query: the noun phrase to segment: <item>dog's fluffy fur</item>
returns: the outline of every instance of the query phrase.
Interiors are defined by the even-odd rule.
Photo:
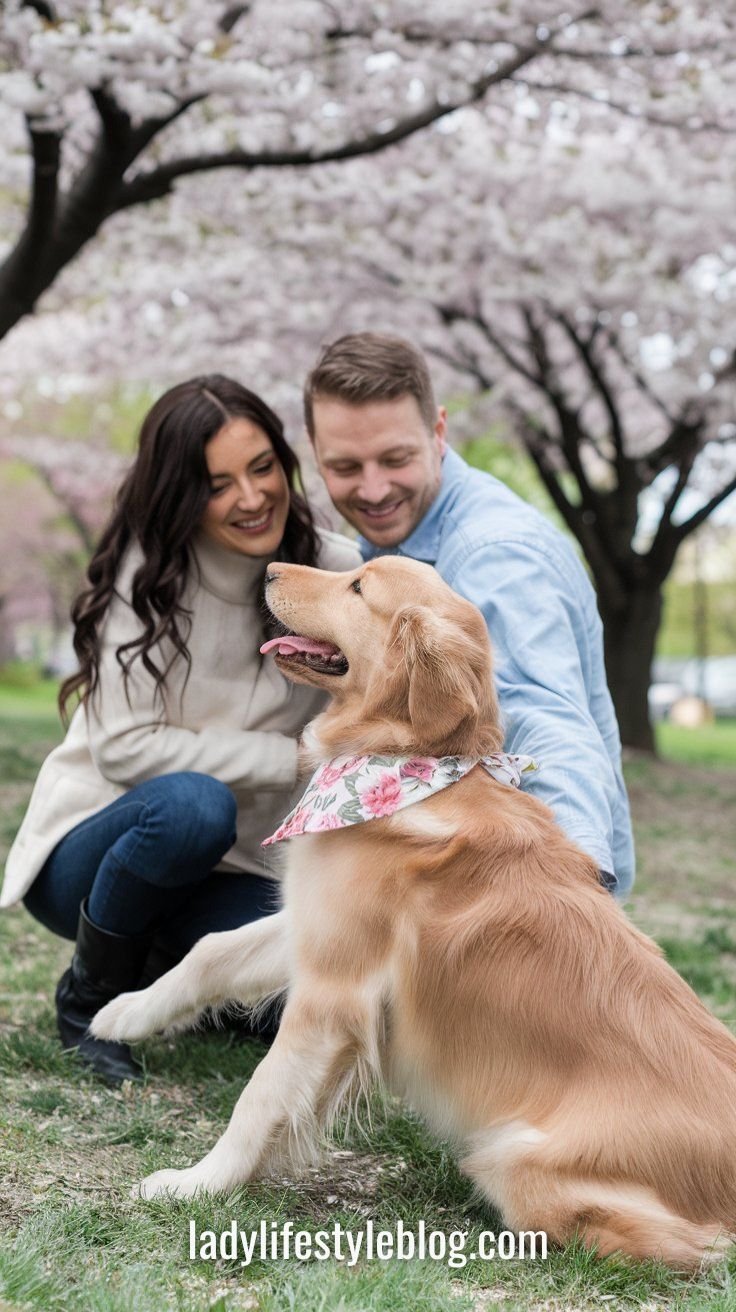
[[[604,1255],[616,1250],[688,1269],[726,1249],[736,1228],[736,1042],[664,960],[657,946],[632,926],[600,883],[594,863],[564,836],[547,808],[529,795],[498,783],[478,767],[457,784],[390,817],[289,841],[281,912],[236,931],[206,937],[168,974],[144,991],[120,996],[97,1015],[91,1030],[101,1038],[137,1040],[231,998],[247,1004],[289,987],[279,1035],[243,1093],[223,1136],[204,1160],[187,1170],[158,1172],[140,1185],[143,1196],[229,1190],[266,1170],[278,1153],[295,1162],[309,1156],[322,1131],[358,1081],[375,1076],[417,1108],[437,1132],[457,1144],[464,1169],[513,1229],[544,1229],[553,1241],[565,1242],[577,1234]],[[337,644],[348,659],[348,673],[328,674],[286,657],[277,660],[287,676],[330,689],[334,699],[306,735],[314,765],[335,755],[367,752],[481,756],[502,746],[487,636],[480,612],[452,592],[427,565],[386,557],[346,575],[281,564],[271,566],[267,601],[291,631]]]

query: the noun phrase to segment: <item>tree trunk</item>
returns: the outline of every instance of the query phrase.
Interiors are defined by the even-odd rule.
[[[653,658],[662,609],[662,592],[659,586],[639,587],[629,593],[623,606],[608,607],[599,592],[599,606],[604,628],[604,642],[607,677],[617,715],[623,745],[654,754],[656,750],[654,735],[649,713],[648,696]]]

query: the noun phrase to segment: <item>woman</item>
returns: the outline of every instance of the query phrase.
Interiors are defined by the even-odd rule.
[[[284,680],[270,658],[258,655],[269,622],[261,599],[266,563],[281,559],[333,569],[352,569],[361,562],[356,548],[344,538],[315,528],[307,503],[294,488],[299,469],[277,416],[252,391],[214,374],[175,386],[154,405],[142,425],[138,455],[119,492],[114,511],[88,569],[88,585],[72,608],[79,668],[59,692],[62,717],[73,694],[81,697],[63,742],[45,761],[7,864],[1,906],[20,900],[49,929],[77,942],[73,961],[56,988],[57,1017],[62,1042],[111,1083],[139,1076],[140,1069],[126,1045],[99,1042],[85,1034],[91,1017],[109,999],[138,985],[152,950],[170,966],[206,932],[236,927],[274,910],[274,882],[260,842],[289,810],[296,782],[299,733],[325,702],[322,693]]]

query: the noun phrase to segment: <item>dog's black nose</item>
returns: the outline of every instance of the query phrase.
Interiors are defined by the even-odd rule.
[[[277,572],[269,569],[265,576],[265,586],[267,587],[273,582],[277,580],[279,576]]]

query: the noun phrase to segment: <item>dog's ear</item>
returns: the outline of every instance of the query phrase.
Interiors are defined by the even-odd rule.
[[[464,724],[472,732],[480,716],[486,717],[494,700],[487,635],[481,616],[466,603],[460,603],[462,614],[449,620],[426,606],[406,606],[393,619],[386,648],[387,658],[380,698],[382,712],[405,721],[408,713],[414,742],[418,748],[433,752],[463,753],[463,742],[452,740]]]

